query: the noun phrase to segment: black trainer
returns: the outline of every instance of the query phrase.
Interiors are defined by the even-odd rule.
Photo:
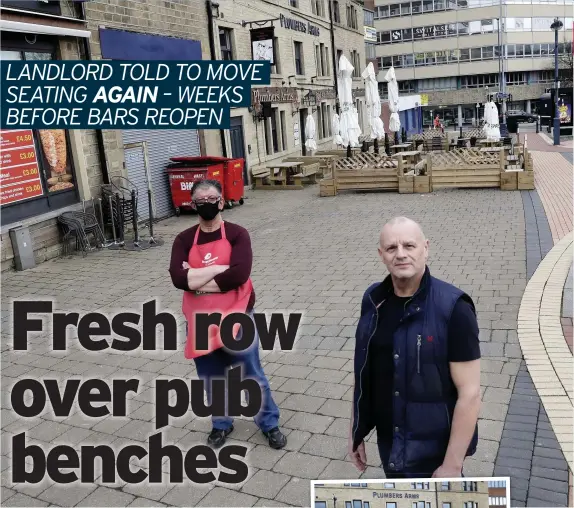
[[[276,427],[266,432],[263,432],[264,436],[269,439],[269,444],[272,448],[276,449],[280,449],[284,447],[287,443],[287,437],[281,433],[278,427]]]
[[[208,444],[215,448],[221,447],[225,442],[228,435],[235,429],[232,425],[229,429],[223,430],[213,428],[208,438]]]

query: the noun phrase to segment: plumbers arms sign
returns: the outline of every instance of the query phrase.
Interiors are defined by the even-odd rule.
[[[319,36],[319,27],[315,26],[308,22],[307,23],[290,18],[286,18],[283,14],[280,14],[280,21],[281,27],[305,33],[309,33],[310,35]]]
[[[297,89],[293,87],[281,88],[283,87],[264,87],[252,89],[252,104],[267,102],[276,103],[284,103],[297,102],[298,100]]]

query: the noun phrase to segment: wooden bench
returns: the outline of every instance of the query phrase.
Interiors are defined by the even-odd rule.
[[[265,181],[269,179],[270,173],[269,169],[265,167],[260,167],[258,168],[252,168],[251,171],[252,175],[255,180],[255,187],[260,187],[265,185]]]

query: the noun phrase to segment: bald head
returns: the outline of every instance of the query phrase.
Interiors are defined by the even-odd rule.
[[[380,235],[379,253],[383,261],[393,278],[398,280],[419,279],[424,272],[428,255],[428,247],[429,243],[424,234],[420,225],[416,222],[406,217],[395,217],[386,223],[382,229]]]
[[[399,216],[391,219],[382,227],[380,234],[380,243],[382,247],[384,245],[384,241],[391,231],[398,229],[407,233],[416,236],[423,243],[426,239],[422,227],[417,222],[407,217]]]

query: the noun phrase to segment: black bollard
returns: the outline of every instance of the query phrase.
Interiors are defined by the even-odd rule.
[[[375,154],[379,154],[379,149],[378,138],[375,138],[374,141],[374,152]]]
[[[385,151],[388,156],[390,156],[391,155],[390,150],[390,143],[388,133],[385,133],[385,138],[384,142],[385,146]]]
[[[368,147],[367,142],[365,139],[362,144],[362,146],[361,150],[363,153],[368,152]]]
[[[350,143],[349,144],[347,147],[347,158],[351,158],[352,157],[352,153]]]
[[[463,136],[463,130],[462,126],[460,126],[459,137],[462,138]]]

